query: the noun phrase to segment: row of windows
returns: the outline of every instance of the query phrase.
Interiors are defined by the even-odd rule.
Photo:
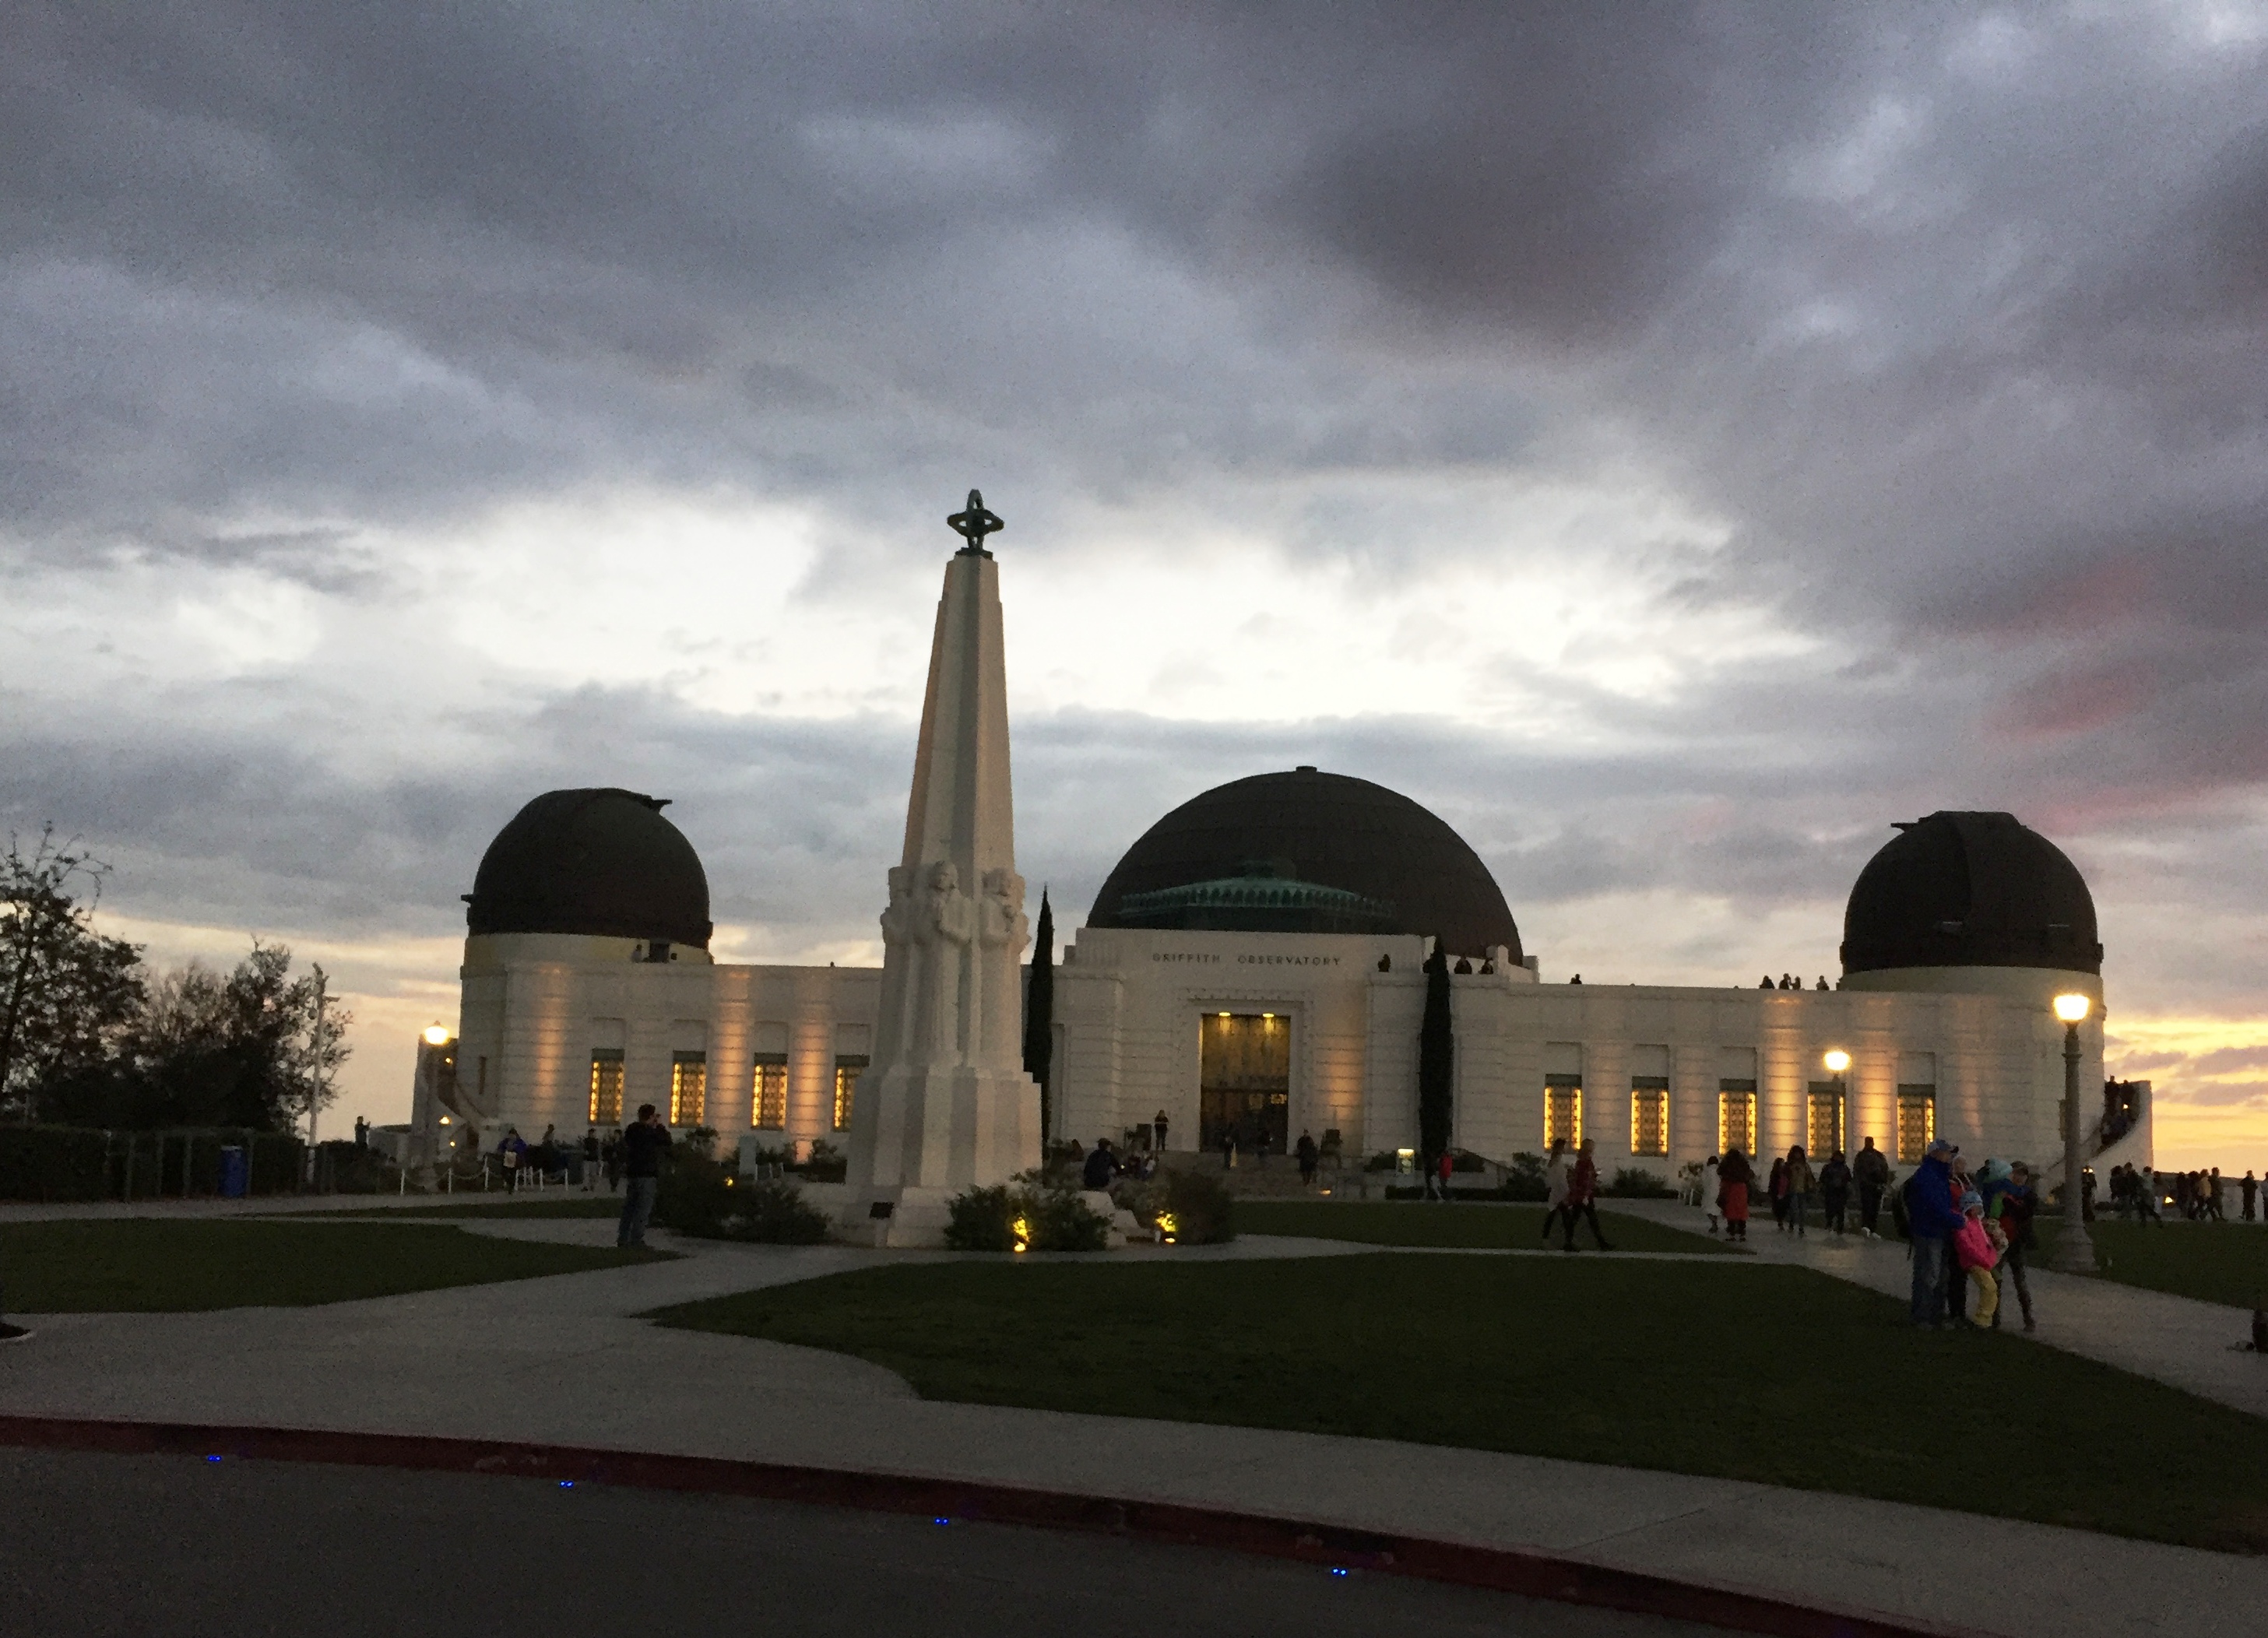
[[[1634,1156],[1667,1157],[1670,1148],[1669,1091],[1666,1077],[1633,1076],[1630,1101],[1630,1152]],[[1813,1082],[1807,1091],[1804,1145],[1810,1155],[1822,1156],[1850,1148],[1845,1125],[1847,1101],[1844,1090],[1835,1082]],[[1902,1083],[1896,1089],[1895,1154],[1899,1161],[1918,1161],[1934,1139],[1935,1087],[1928,1084]],[[1756,1083],[1727,1078],[1719,1083],[1716,1147],[1720,1154],[1734,1149],[1754,1156],[1758,1136]],[[1583,1138],[1583,1097],[1580,1076],[1557,1074],[1546,1076],[1543,1140],[1546,1149],[1556,1141],[1575,1148]]]
[[[696,1127],[706,1124],[707,1054],[696,1051],[673,1053],[667,1121],[674,1127]],[[784,1054],[760,1054],[751,1061],[750,1103],[753,1127],[763,1130],[782,1130],[785,1128],[788,1082],[787,1060]],[[625,1102],[624,1053],[620,1049],[601,1048],[592,1051],[588,1120],[594,1125],[611,1126],[623,1122]],[[865,1055],[838,1055],[835,1064],[832,1128],[836,1132],[849,1131],[858,1078],[869,1061]]]

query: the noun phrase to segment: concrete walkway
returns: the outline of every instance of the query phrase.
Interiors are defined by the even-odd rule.
[[[895,1374],[846,1355],[657,1327],[632,1316],[659,1305],[873,1266],[885,1254],[835,1247],[768,1248],[666,1240],[687,1255],[680,1261],[298,1310],[250,1309],[187,1315],[41,1315],[33,1343],[0,1353],[0,1412],[517,1439],[901,1473],[1241,1509],[1534,1552],[1988,1633],[2131,1634],[2154,1628],[2169,1606],[2199,1638],[2251,1632],[2268,1603],[2268,1562],[1984,1517],[1719,1480],[1381,1441],[922,1401]],[[1338,1254],[1392,1249],[1251,1238],[1224,1247],[1151,1253],[1187,1259]],[[478,1223],[482,1231],[586,1243],[611,1238],[604,1221],[554,1219]]]
[[[2036,1267],[2029,1271],[2038,1327],[2029,1339],[2138,1374],[2254,1414],[2268,1415],[2268,1358],[2240,1347],[2250,1335],[2250,1311],[2102,1279],[2061,1274]],[[1837,1238],[1821,1229],[1801,1236],[1777,1231],[1768,1218],[1750,1222],[1748,1245],[1758,1262],[1804,1267],[1910,1301],[1912,1270],[1906,1242],[1894,1238],[1867,1239],[1855,1233]],[[1697,1209],[1670,1201],[1622,1201],[1616,1208],[1688,1231],[1705,1231],[1705,1220]],[[2014,1292],[2004,1293],[2004,1328],[2020,1324]]]

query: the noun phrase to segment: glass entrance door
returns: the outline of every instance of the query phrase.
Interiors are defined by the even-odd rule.
[[[1288,1138],[1290,1020],[1285,1015],[1212,1014],[1201,1018],[1200,1142],[1205,1150],[1217,1151],[1232,1135],[1241,1151],[1254,1153],[1264,1135],[1270,1152],[1285,1153]]]

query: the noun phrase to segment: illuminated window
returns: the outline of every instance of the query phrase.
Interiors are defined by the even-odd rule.
[[[760,1054],[755,1055],[752,1087],[752,1125],[758,1129],[777,1130],[784,1128],[787,1085],[786,1057],[784,1054]]]
[[[1821,1159],[1844,1149],[1844,1092],[1839,1082],[1812,1082],[1808,1088],[1805,1147],[1810,1158]]]
[[[1557,1140],[1572,1150],[1581,1142],[1581,1076],[1578,1074],[1546,1074],[1543,1142],[1547,1149]]]
[[[624,1068],[622,1052],[618,1049],[594,1049],[592,1054],[589,1109],[589,1121],[594,1125],[615,1125],[622,1121]]]
[[[1666,1156],[1668,1152],[1668,1090],[1667,1077],[1633,1076],[1631,1111],[1631,1151],[1633,1156]]]
[[[703,1124],[705,1110],[706,1052],[678,1052],[673,1054],[669,1124],[680,1127],[698,1127]]]
[[[1896,1089],[1897,1133],[1896,1140],[1897,1157],[1901,1162],[1922,1160],[1935,1136],[1934,1123],[1935,1085],[1902,1083]]]
[[[1750,1157],[1756,1153],[1756,1083],[1752,1080],[1726,1078],[1720,1080],[1718,1152],[1721,1155],[1735,1150]]]
[[[844,1132],[850,1131],[857,1086],[861,1073],[869,1061],[865,1055],[837,1055],[836,1065],[832,1130]]]

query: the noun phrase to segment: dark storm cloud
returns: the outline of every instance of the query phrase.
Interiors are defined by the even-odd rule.
[[[2185,883],[2240,883],[2257,862],[2238,799],[2267,775],[2268,151],[2258,41],[2213,41],[2183,11],[1771,6],[364,7],[200,4],[13,11],[0,82],[0,514],[17,549],[55,564],[129,557],[260,569],[348,598],[385,584],[357,533],[611,481],[725,488],[812,503],[839,536],[928,518],[977,471],[1014,485],[1019,549],[1064,553],[1076,498],[1133,510],[1160,492],[1233,510],[1244,486],[1312,480],[1285,545],[1387,577],[1493,548],[1418,504],[1329,490],[1343,476],[1641,471],[1723,521],[1731,540],[1665,601],[1666,619],[1761,602],[1838,658],[1730,667],[1665,703],[1554,683],[1626,749],[1553,757],[1496,733],[1407,722],[1248,732],[1062,714],[1018,728],[1027,866],[1082,896],[1167,799],[1270,763],[1332,762],[1420,795],[1476,841],[1520,905],[1652,886],[1831,904],[1894,817],[1964,805],[2014,807],[2116,883],[2120,845],[2146,834],[2181,852]],[[529,695],[466,730],[495,753],[429,776],[349,779],[305,738],[181,729],[212,701],[7,736],[8,803],[130,838],[185,915],[250,904],[375,925],[445,926],[486,837],[534,790],[601,780],[658,790],[709,858],[721,918],[837,924],[893,848],[906,757],[901,729],[715,720],[641,694]],[[814,571],[822,588],[878,571],[866,545]]]

